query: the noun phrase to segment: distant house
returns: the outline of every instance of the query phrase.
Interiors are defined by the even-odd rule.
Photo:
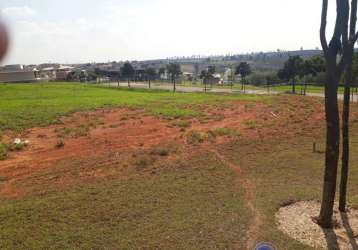
[[[72,72],[74,68],[70,66],[63,66],[61,65],[60,67],[56,69],[56,80],[60,81],[68,79],[67,78],[68,74]]]
[[[192,81],[194,78],[194,74],[190,72],[183,72],[182,77],[184,81]]]
[[[20,71],[24,70],[24,66],[20,64],[16,64],[12,65],[6,65],[0,68],[1,71],[6,72],[13,72]]]
[[[30,71],[14,71],[0,72],[0,82],[3,83],[9,83],[28,82],[33,82],[40,81],[41,79],[38,70],[32,70]]]

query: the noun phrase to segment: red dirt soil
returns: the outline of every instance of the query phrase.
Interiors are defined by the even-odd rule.
[[[311,112],[298,119],[296,114],[291,118],[286,108],[278,109],[262,103],[247,103],[236,101],[227,106],[209,107],[202,107],[201,111],[205,111],[207,115],[205,119],[199,118],[190,118],[191,126],[187,131],[171,125],[173,121],[156,117],[149,115],[143,110],[113,109],[101,109],[93,112],[77,113],[62,118],[62,124],[54,125],[44,128],[35,128],[28,130],[21,135],[21,139],[29,140],[29,146],[22,151],[11,153],[8,159],[0,162],[0,176],[7,179],[0,186],[0,195],[7,197],[17,197],[27,195],[32,190],[25,184],[29,181],[33,185],[40,187],[42,182],[47,181],[59,186],[64,186],[74,180],[89,177],[100,177],[107,176],[109,171],[119,171],[115,169],[98,170],[96,166],[103,165],[109,166],[125,162],[131,153],[141,150],[147,150],[156,146],[174,143],[183,147],[190,148],[186,141],[186,132],[192,130],[203,132],[217,128],[228,128],[240,131],[241,136],[258,138],[264,136],[276,136],[282,134],[296,133],[295,127],[309,129],[322,121],[323,113],[319,105],[315,105]],[[64,148],[57,148],[56,145],[60,139],[56,130],[66,128],[77,128],[82,125],[91,125],[86,136],[64,137]],[[61,169],[60,176],[52,176],[48,174],[60,163]],[[215,144],[224,143],[231,139],[225,136],[217,138]],[[79,173],[71,174],[74,170],[74,165],[80,166]],[[255,127],[248,127],[248,121],[255,121]],[[287,126],[293,118],[298,121],[291,126]],[[191,150],[186,150],[188,154]],[[211,144],[207,142],[203,144]]]

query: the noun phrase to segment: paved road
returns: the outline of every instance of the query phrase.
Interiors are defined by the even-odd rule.
[[[205,90],[201,87],[193,87],[177,85],[176,91],[178,92],[193,93],[201,93]],[[214,88],[212,89],[208,89],[207,92],[212,93],[229,93],[227,94],[236,93],[244,93],[240,90],[235,89],[231,90],[230,88]],[[245,94],[265,95],[271,94],[270,95],[280,94],[285,92],[273,91],[268,92],[265,90],[247,90],[246,89]],[[162,90],[173,90],[173,86],[169,84],[152,84],[151,88],[153,89]],[[131,83],[131,87],[133,88],[144,89],[148,89],[148,84],[146,83]],[[114,83],[104,83],[101,85],[115,87],[119,86],[122,87],[127,87],[129,83],[116,83],[112,82]],[[324,98],[324,94],[322,93],[307,93],[307,96],[319,97]],[[358,102],[358,95],[354,95],[353,100],[354,102]],[[339,93],[338,98],[343,101],[343,95]]]

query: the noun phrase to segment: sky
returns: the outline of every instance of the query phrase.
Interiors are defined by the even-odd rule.
[[[2,0],[0,4],[0,19],[8,25],[11,41],[10,50],[2,64],[76,63],[155,59],[179,56],[233,54],[253,52],[284,50],[313,49],[320,46],[318,31],[319,30],[322,0],[174,0]],[[334,14],[333,0],[329,13]],[[332,16],[327,22],[332,27]]]

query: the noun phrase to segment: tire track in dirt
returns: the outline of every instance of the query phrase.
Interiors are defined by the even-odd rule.
[[[221,161],[225,166],[227,166],[235,172],[238,178],[236,180],[236,185],[243,187],[244,191],[244,197],[247,205],[253,215],[253,218],[249,225],[249,229],[247,232],[247,238],[246,249],[253,249],[257,243],[260,226],[262,225],[261,215],[254,205],[255,195],[255,185],[247,176],[242,170],[240,166],[230,161],[229,161],[216,150],[211,148],[210,152],[211,151],[217,159]]]

